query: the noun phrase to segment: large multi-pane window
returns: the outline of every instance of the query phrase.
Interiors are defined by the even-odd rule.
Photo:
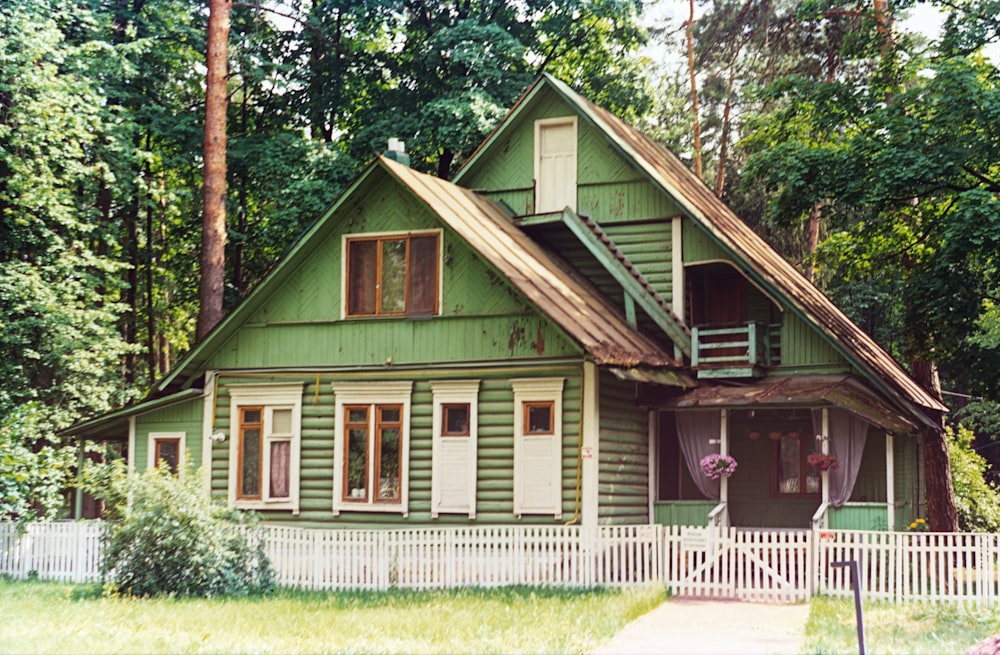
[[[437,233],[419,234],[385,235],[348,238],[346,242],[347,260],[347,316],[431,315],[438,311],[439,265],[439,238]]]
[[[342,501],[352,503],[399,503],[401,498],[402,463],[402,405],[348,405],[344,407],[344,424],[345,444]]]
[[[389,511],[406,513],[408,494],[408,446],[411,382],[334,382],[333,387],[336,399],[336,422],[333,509],[335,513],[346,511]]]
[[[235,385],[229,388],[231,398],[230,501],[241,507],[298,510],[299,484],[300,437],[302,383],[273,385]]]

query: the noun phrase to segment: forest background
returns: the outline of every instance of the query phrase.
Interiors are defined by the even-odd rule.
[[[1000,212],[1000,70],[983,49],[1000,44],[1000,0],[931,0],[946,17],[938,39],[899,28],[912,0],[896,3],[825,0],[689,0],[686,16],[655,19],[641,0],[287,0],[232,3],[229,43],[228,173],[225,308],[237,304],[391,136],[406,142],[414,167],[447,178],[542,70],[557,76],[673,149],[746,221],[925,383],[940,379],[953,415],[977,432],[973,447],[1000,465]],[[58,515],[77,454],[57,433],[74,422],[135,400],[192,346],[198,307],[207,6],[203,0],[7,0],[0,9],[0,518]]]

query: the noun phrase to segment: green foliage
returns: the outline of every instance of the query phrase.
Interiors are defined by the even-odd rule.
[[[151,469],[139,474],[126,475],[119,461],[109,469],[88,471],[87,489],[108,503],[109,519],[101,565],[105,588],[115,594],[144,597],[167,595],[210,597],[268,593],[274,586],[273,573],[259,537],[254,531],[255,521],[252,515],[228,509],[212,501],[202,489],[200,475],[184,472],[174,477],[164,468]]]
[[[0,422],[0,520],[15,520],[23,522],[42,517],[57,517],[64,504],[63,491],[68,483],[74,461],[74,449],[55,445],[50,441],[39,436],[49,433],[43,426],[48,417],[38,403],[26,403],[7,413]]]
[[[961,530],[972,532],[1000,532],[1000,491],[983,478],[988,466],[985,459],[976,452],[973,446],[974,435],[972,431],[960,425],[957,429],[948,428],[946,432],[956,505]]]

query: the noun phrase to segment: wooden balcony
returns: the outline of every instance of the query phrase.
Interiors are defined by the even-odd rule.
[[[691,364],[697,371],[697,378],[762,378],[768,369],[780,362],[780,326],[754,322],[748,324],[726,327],[692,327],[692,349]]]

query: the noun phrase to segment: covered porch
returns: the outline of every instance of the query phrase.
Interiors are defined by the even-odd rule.
[[[848,375],[774,378],[745,384],[730,384],[701,387],[659,405],[656,418],[653,522],[663,525],[694,525],[745,528],[801,529],[896,530],[923,515],[921,448],[916,425],[901,417],[858,380]],[[733,458],[737,468],[731,476],[712,479],[701,464],[710,453]]]

